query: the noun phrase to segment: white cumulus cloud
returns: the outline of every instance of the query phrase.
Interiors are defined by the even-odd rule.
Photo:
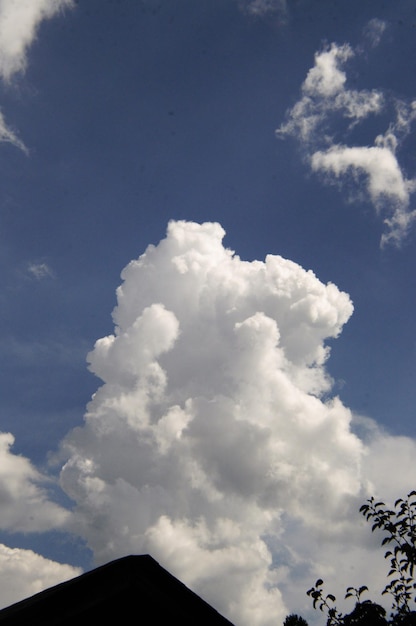
[[[2,432],[0,436],[0,529],[6,533],[42,533],[52,530],[66,531],[70,517],[70,513],[51,499],[47,488],[51,486],[50,479],[40,473],[27,458],[13,453],[12,448],[15,438],[9,433]],[[47,559],[30,550],[9,547],[1,542],[0,547],[0,609],[13,604],[44,589],[81,574],[81,569]]]
[[[287,120],[275,131],[279,138],[291,136],[298,140],[312,170],[324,174],[327,181],[335,180],[341,182],[351,173],[357,189],[361,189],[384,220],[386,230],[381,239],[382,245],[389,242],[400,245],[416,216],[416,211],[411,208],[411,196],[416,188],[416,178],[408,178],[398,159],[398,151],[403,140],[409,133],[415,117],[415,104],[387,97],[381,90],[355,90],[348,87],[346,68],[349,61],[360,54],[360,49],[354,50],[349,44],[339,45],[334,43],[315,55],[314,66],[309,70],[302,86],[301,97],[287,113]],[[394,116],[385,133],[375,136],[372,145],[348,145],[350,132],[370,116],[385,112],[389,108],[393,110]],[[373,47],[377,45],[385,27],[384,21],[372,20],[368,26],[367,37]]]
[[[31,463],[28,459],[22,456],[13,454],[11,448],[14,442],[14,437],[9,433],[0,433],[0,507],[1,511],[0,526],[2,530],[22,532],[39,532],[63,527],[67,520],[69,515],[67,511],[49,499],[45,485],[47,481]]]
[[[371,147],[361,147],[331,146],[328,150],[315,152],[311,158],[311,167],[313,171],[321,171],[332,174],[338,179],[350,172],[356,180],[363,174],[365,178],[365,188],[375,208],[381,213],[386,206],[392,210],[392,215],[384,220],[388,227],[388,232],[382,236],[382,242],[393,241],[400,243],[403,237],[407,232],[416,215],[415,211],[409,210],[410,196],[415,189],[415,180],[406,180],[394,153],[389,147],[376,145]]]
[[[324,573],[334,585],[355,584],[349,577],[358,560],[363,558],[362,571],[370,576],[359,584],[377,583],[382,576],[367,529],[360,523],[358,509],[366,497],[385,485],[383,465],[375,460],[383,453],[383,463],[391,462],[414,442],[382,447],[387,438],[374,427],[371,441],[365,443],[351,429],[352,414],[331,392],[331,380],[324,368],[329,355],[326,339],[337,337],[354,310],[348,296],[331,283],[323,284],[313,272],[279,256],[269,254],[264,261],[245,262],[223,245],[224,230],[218,223],[169,222],[167,237],[124,268],[114,311],[114,333],[99,340],[88,357],[90,368],[103,382],[88,405],[84,426],[69,433],[62,445],[66,461],[61,473],[61,485],[76,504],[71,529],[86,538],[98,564],[128,553],[149,553],[235,623],[245,626],[270,626],[281,621],[289,610],[306,610],[305,590]],[[341,575],[337,570],[341,557],[345,566]],[[395,487],[401,492],[400,476]]]
[[[0,577],[1,581],[0,592],[0,607],[5,607],[31,596],[45,589],[65,581],[81,574],[81,569],[58,563],[45,558],[29,550],[8,547],[0,543]]]

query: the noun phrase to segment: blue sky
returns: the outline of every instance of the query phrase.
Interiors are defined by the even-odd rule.
[[[2,605],[39,590],[21,576],[18,563],[32,563],[33,572],[44,571],[42,587],[126,553],[149,551],[237,623],[265,626],[290,610],[305,611],[304,590],[314,582],[317,552],[308,547],[300,557],[301,538],[284,523],[285,515],[300,524],[300,533],[322,543],[322,568],[338,555],[323,531],[332,515],[359,527],[356,505],[376,490],[384,497],[401,497],[414,481],[415,331],[415,226],[414,222],[416,85],[414,80],[416,11],[413,2],[276,0],[82,0],[35,0],[31,3],[0,1],[0,142],[1,378],[0,413],[4,463],[4,502],[9,512],[1,527],[0,571],[7,572],[13,589],[2,594]],[[292,477],[310,471],[295,463],[290,471],[283,447],[300,459],[308,456],[305,422],[286,430],[292,417],[282,391],[264,411],[275,424],[272,439],[264,442],[266,424],[252,420],[262,379],[276,390],[275,372],[284,372],[288,397],[298,399],[307,415],[325,414],[334,397],[339,397],[333,428],[341,450],[349,450],[360,469],[316,497],[304,514],[299,509],[306,483],[291,490]],[[241,572],[259,572],[258,603],[234,614],[213,582],[219,575],[210,565],[215,543],[224,542],[224,572],[237,547],[237,527],[247,554],[268,552],[259,565],[242,564]],[[148,412],[163,422],[159,434],[131,421],[146,403],[156,402],[150,376],[137,366],[143,354],[152,354],[163,399]],[[262,449],[274,451],[267,469],[278,476],[251,510],[250,485],[256,485]],[[316,466],[333,475],[331,426],[321,432],[316,421]],[[176,440],[191,447],[169,451],[172,468],[184,457],[190,464],[169,487],[166,437],[176,425]],[[195,572],[185,546],[179,556],[163,543],[167,535],[179,546],[194,543],[206,570]],[[246,445],[251,467],[242,468],[230,449],[219,445],[218,435],[237,447]],[[227,301],[237,310],[234,331],[246,336],[244,349],[229,339]],[[256,345],[269,349],[266,335],[283,348],[278,361],[261,361]],[[250,345],[253,396],[245,398],[244,351]],[[237,502],[229,518],[212,503],[230,491]],[[128,272],[116,299],[122,269],[146,252],[144,268]],[[116,425],[125,419],[137,439],[137,451],[121,434]],[[190,474],[191,463],[213,479],[209,489]],[[223,245],[235,252],[234,265],[229,265],[214,222],[225,230]],[[220,429],[201,399],[219,403]],[[344,494],[352,509],[342,513],[332,490]],[[283,257],[274,269],[257,265],[268,255]],[[291,494],[271,504],[266,493],[281,489]],[[142,447],[150,436],[159,446],[151,458]],[[251,424],[234,432],[227,414]],[[143,494],[153,481],[166,496]],[[235,381],[225,390],[213,369]],[[174,495],[185,504],[173,512],[169,498]],[[119,407],[121,388],[131,408]],[[265,601],[263,589],[270,585],[277,590]],[[284,285],[277,296],[270,285],[276,280]],[[134,531],[131,518],[146,517]],[[220,533],[214,521],[231,525]],[[354,547],[365,541],[351,533]],[[251,343],[244,333],[261,333]],[[138,485],[132,477],[136,472],[145,478]]]

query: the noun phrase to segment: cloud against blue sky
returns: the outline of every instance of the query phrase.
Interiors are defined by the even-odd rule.
[[[239,0],[240,7],[250,15],[257,17],[265,17],[276,13],[282,16],[286,16],[288,9],[286,0]]]
[[[50,18],[67,8],[73,6],[72,0],[23,0],[19,2],[12,0],[2,0],[0,7],[0,74],[4,80],[10,81],[15,73],[24,71],[27,64],[27,53],[37,34],[38,29],[43,20]]]
[[[6,84],[10,84],[15,74],[24,72],[27,64],[27,53],[32,43],[36,37],[39,26],[44,20],[52,17],[64,9],[73,6],[72,0],[32,0],[26,1],[2,0],[0,4],[0,77]],[[2,113],[0,111],[0,141],[9,142],[26,153],[25,143],[19,138],[18,134],[7,125]]]
[[[407,177],[398,160],[401,142],[411,130],[416,114],[416,101],[407,102],[394,98],[393,102],[382,90],[357,90],[349,88],[346,69],[349,62],[363,54],[363,49],[354,50],[349,44],[332,44],[315,55],[315,64],[308,72],[301,89],[302,97],[287,113],[287,121],[277,129],[277,137],[293,136],[298,140],[312,171],[322,175],[329,182],[342,182],[353,179],[355,193],[364,192],[384,221],[387,230],[382,237],[382,244],[391,243],[400,244],[405,237],[416,215],[411,203],[411,197],[416,188],[416,179]],[[394,116],[384,133],[376,135],[372,145],[358,145],[353,141],[347,143],[349,133],[370,116],[380,115],[389,105]],[[372,44],[379,38],[385,25],[378,20],[369,31]],[[344,133],[339,134],[339,118],[346,120]]]
[[[61,486],[76,504],[71,524],[85,538],[100,563],[131,552],[150,553],[237,624],[274,624],[288,609],[280,589],[291,585],[289,565],[294,558],[309,576],[337,561],[345,549],[344,540],[361,545],[363,529],[355,520],[358,504],[375,490],[384,493],[392,465],[403,463],[402,490],[410,487],[406,479],[416,447],[410,438],[400,445],[377,429],[366,444],[352,432],[352,413],[331,392],[332,382],[325,368],[329,352],[326,339],[338,336],[354,310],[349,297],[332,284],[323,285],[312,272],[278,256],[268,255],[264,261],[245,262],[221,244],[225,231],[216,223],[199,224],[181,221],[169,223],[167,237],[124,268],[113,315],[115,332],[98,340],[88,358],[90,369],[103,381],[88,406],[84,425],[65,437],[62,455],[67,458],[61,474]],[[331,536],[330,547],[302,555],[298,548],[301,536]],[[273,547],[287,550],[284,560],[273,567]],[[372,445],[384,446],[381,468]],[[368,547],[368,563],[377,558]],[[402,456],[402,444],[409,448],[409,455]]]
[[[129,553],[150,553],[237,624],[272,625],[300,601],[291,587],[304,585],[321,570],[336,588],[349,583],[343,574],[329,568],[341,558],[353,567],[359,549],[366,552],[366,575],[373,584],[379,583],[373,544],[364,546],[363,529],[356,521],[356,508],[365,497],[377,491],[393,497],[395,490],[405,491],[411,487],[411,469],[416,449],[413,439],[387,436],[371,420],[365,426],[365,441],[353,433],[353,413],[331,394],[332,381],[325,367],[330,354],[325,340],[338,337],[353,310],[350,298],[333,284],[323,285],[313,272],[279,256],[269,254],[264,261],[245,262],[221,244],[225,232],[218,223],[199,224],[181,221],[169,223],[167,237],[124,268],[113,314],[115,333],[99,339],[88,356],[89,368],[102,381],[88,406],[84,425],[70,432],[60,446],[61,487],[75,504],[73,512],[53,504],[40,484],[45,481],[28,460],[10,453],[13,437],[3,433],[2,479],[4,483],[3,528],[33,532],[62,528],[85,539],[98,564]],[[27,567],[35,555],[19,551],[20,561]],[[4,572],[15,553],[4,547]],[[58,568],[56,574],[59,579],[76,571]],[[290,568],[295,565],[304,572],[293,580]],[[400,466],[399,478],[391,482],[391,470]],[[40,560],[38,566],[48,572],[52,563]],[[345,537],[350,545],[350,562],[346,554]],[[317,553],[312,543],[319,540],[320,549]],[[323,549],[323,536],[330,540]],[[308,550],[302,544],[309,537]]]
[[[414,376],[416,369],[414,306],[414,98],[411,69],[402,59],[414,52],[413,8],[404,0],[380,9],[380,3],[352,1],[332,11],[310,2],[184,0],[180,3],[146,0],[134,3],[0,0],[0,243],[1,281],[0,526],[1,607],[118,556],[146,551],[239,626],[270,626],[294,611],[316,620],[304,591],[320,576],[340,598],[349,584],[368,584],[376,597],[386,576],[370,531],[360,524],[358,507],[372,494],[391,502],[414,488]]]

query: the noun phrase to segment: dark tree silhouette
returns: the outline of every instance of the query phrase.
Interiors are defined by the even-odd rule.
[[[308,626],[306,620],[299,616],[295,614],[291,614],[285,618],[284,625],[282,626]]]
[[[385,618],[386,612],[383,607],[370,601],[365,602],[358,602],[352,612],[344,617],[342,623],[348,626],[364,625],[371,626],[384,626],[388,623]]]

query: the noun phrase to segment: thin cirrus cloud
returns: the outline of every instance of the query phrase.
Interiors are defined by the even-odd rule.
[[[0,142],[10,143],[20,150],[27,154],[28,151],[24,143],[20,140],[18,136],[7,124],[3,115],[0,110]]]
[[[301,97],[287,113],[286,120],[276,131],[277,138],[294,137],[301,145],[312,171],[321,174],[327,182],[353,182],[357,194],[362,193],[372,204],[379,215],[383,217],[386,229],[381,238],[381,245],[390,244],[400,245],[405,238],[416,215],[416,211],[411,208],[411,197],[416,188],[416,179],[407,177],[400,164],[398,155],[402,141],[409,133],[416,114],[416,102],[407,102],[389,97],[380,90],[355,90],[349,88],[345,69],[349,61],[361,54],[360,48],[354,49],[348,44],[340,45],[334,43],[316,54],[314,65],[309,71],[302,85]],[[370,116],[381,115],[392,108],[394,117],[385,132],[374,137],[373,145],[348,145],[348,139],[352,132]],[[378,43],[386,25],[379,20],[373,20],[366,33],[366,39],[374,48]]]
[[[323,572],[331,589],[344,591],[352,568],[360,561],[366,582],[382,589],[382,577],[373,545],[357,518],[358,507],[369,494],[380,493],[390,497],[389,476],[399,460],[403,468],[393,493],[405,492],[416,448],[414,440],[389,437],[367,419],[364,438],[354,434],[352,413],[331,392],[332,382],[325,369],[329,353],[326,340],[337,337],[354,310],[349,296],[330,283],[325,285],[311,271],[279,256],[270,255],[263,261],[246,262],[222,245],[224,231],[218,223],[170,222],[166,238],[125,267],[114,313],[115,333],[98,340],[88,358],[90,369],[103,381],[87,407],[84,426],[70,432],[61,445],[65,461],[61,474],[61,486],[76,504],[68,526],[85,539],[99,564],[128,553],[149,553],[233,621],[244,626],[271,626],[283,620],[288,611],[305,608],[305,589]],[[334,571],[341,558],[344,572]],[[383,464],[377,461],[383,450]]]
[[[0,0],[0,78],[4,83],[9,84],[15,75],[25,70],[27,63],[27,52],[36,37],[39,26],[44,20],[52,17],[63,10],[73,6],[73,0]],[[6,122],[2,113],[0,111],[0,141],[10,143],[24,152],[28,152],[24,143],[17,134]]]

